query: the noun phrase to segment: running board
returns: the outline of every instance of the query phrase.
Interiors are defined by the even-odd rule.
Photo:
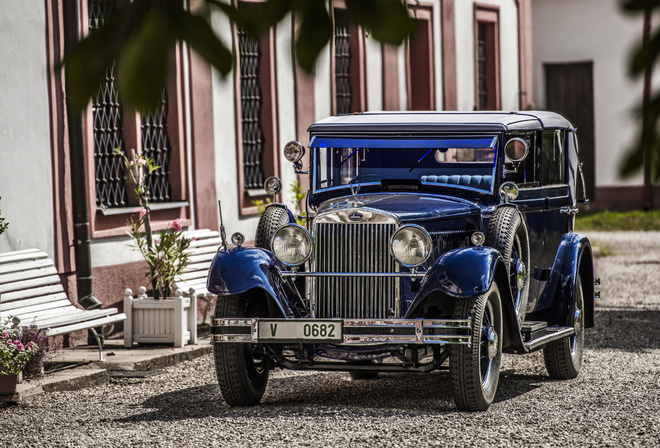
[[[550,342],[566,337],[574,335],[574,328],[570,327],[547,327],[543,333],[544,334],[523,343],[527,352],[531,352],[543,347]]]

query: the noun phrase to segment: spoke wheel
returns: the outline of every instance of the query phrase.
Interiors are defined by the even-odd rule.
[[[260,349],[256,344],[242,343],[214,343],[214,353],[216,374],[221,392],[226,402],[231,406],[247,406],[259,403],[265,391],[268,381],[270,366],[270,360]],[[244,298],[238,296],[219,296],[216,303],[215,318],[230,317],[238,318],[248,317],[245,312],[246,307]]]
[[[584,347],[584,300],[581,279],[579,275],[577,281],[576,294],[572,310],[571,319],[575,330],[575,334],[550,343],[544,348],[544,359],[547,371],[552,378],[559,379],[571,379],[576,377],[581,369]]]
[[[529,236],[526,227],[518,211],[513,207],[508,206],[498,208],[490,219],[486,232],[486,239],[485,244],[498,250],[503,257],[509,278],[509,282],[512,293],[515,311],[519,326],[524,322],[529,293],[530,277],[529,273],[530,263]]]
[[[499,380],[502,352],[502,312],[500,294],[497,284],[493,282],[492,286],[485,294],[467,299],[458,299],[454,311],[454,318],[461,319],[472,318],[472,335],[471,346],[461,345],[451,345],[450,350],[450,371],[452,383],[452,391],[456,405],[460,410],[469,411],[482,411],[488,409],[495,396]]]

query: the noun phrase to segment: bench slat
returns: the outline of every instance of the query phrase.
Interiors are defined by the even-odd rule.
[[[60,314],[47,317],[43,319],[38,319],[36,322],[37,326],[41,328],[53,328],[75,323],[84,322],[117,313],[117,308],[106,308],[108,309],[92,310],[84,310],[76,309],[75,313],[70,312],[64,315]]]
[[[68,325],[48,330],[46,335],[53,336],[69,333],[76,331],[81,330],[99,327],[105,325],[112,323],[118,322],[126,319],[126,314],[123,313],[110,316],[104,318],[76,324]]]
[[[0,264],[0,275],[2,275],[17,272],[28,271],[47,267],[51,267],[55,270],[54,265],[52,260],[43,258],[45,259],[30,260],[24,262],[5,264]]]
[[[20,308],[38,305],[59,300],[63,298],[67,298],[66,294],[62,291],[62,292],[55,294],[46,295],[27,299],[12,301],[5,302],[4,295],[3,296],[2,302],[0,302],[0,311],[3,312],[9,310],[22,309]]]
[[[54,275],[58,277],[57,271],[54,266],[49,266],[36,269],[29,269],[8,273],[0,273],[0,286],[8,284],[25,280],[45,277]]]
[[[23,261],[33,260],[45,258],[48,258],[48,254],[44,252],[37,250],[27,250],[23,251],[11,252],[0,255],[0,264],[13,263]]]
[[[0,311],[0,318],[5,318],[9,316],[17,316],[23,320],[23,316],[36,316],[50,312],[50,310],[68,307],[72,307],[75,309],[66,296],[60,300],[24,307],[20,307],[8,310]]]
[[[48,276],[35,278],[4,284],[0,284],[0,292],[3,296],[3,301],[5,294],[9,295],[9,293],[33,290],[40,287],[46,287],[56,285],[63,290],[60,282],[60,278],[57,274]]]
[[[7,293],[2,293],[2,303],[27,299],[42,296],[50,295],[59,293],[64,292],[62,285],[59,282],[57,285],[53,285],[36,288],[29,290],[20,291]]]

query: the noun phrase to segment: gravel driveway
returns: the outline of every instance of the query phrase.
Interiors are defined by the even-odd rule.
[[[215,381],[211,355],[168,368],[165,374],[143,379],[119,379],[104,387],[73,392],[53,393],[0,409],[0,445],[7,446],[269,446],[415,446],[568,446],[634,446],[645,447],[660,446],[660,232],[640,233],[591,233],[589,237],[611,255],[596,259],[597,274],[602,278],[602,299],[597,302],[597,326],[586,333],[585,365],[577,380],[555,382],[547,376],[540,353],[524,356],[506,355],[496,401],[486,413],[458,413],[451,399],[448,373],[440,372],[426,375],[388,374],[376,380],[350,381],[348,374],[274,371],[262,404],[252,408],[229,408],[223,402]]]

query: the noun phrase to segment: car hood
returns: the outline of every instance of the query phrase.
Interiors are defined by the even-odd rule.
[[[472,202],[458,198],[446,196],[406,193],[384,194],[366,194],[357,196],[357,200],[363,206],[396,215],[403,221],[418,221],[428,219],[435,219],[439,217],[449,217],[476,214],[482,212],[482,207]],[[331,211],[354,206],[356,197],[348,196],[331,200],[323,203],[319,209],[319,213]]]

